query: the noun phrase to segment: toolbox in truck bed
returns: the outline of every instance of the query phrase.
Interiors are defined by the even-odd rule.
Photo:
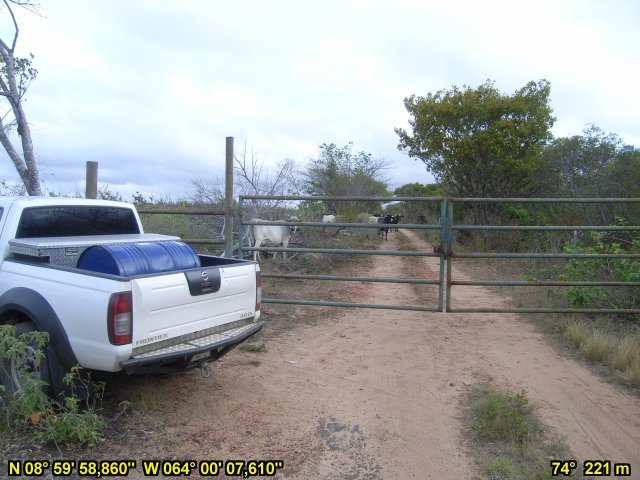
[[[71,267],[75,267],[80,256],[89,247],[100,245],[111,245],[154,242],[179,241],[179,237],[157,234],[124,234],[120,235],[105,235],[62,237],[28,238],[13,239],[8,242],[11,254],[35,257],[47,261],[51,264]]]

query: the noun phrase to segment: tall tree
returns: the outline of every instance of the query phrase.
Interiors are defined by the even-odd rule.
[[[638,197],[640,193],[640,150],[624,144],[621,138],[612,133],[606,133],[596,125],[589,125],[583,131],[582,135],[556,138],[543,150],[549,167],[543,174],[545,191],[549,196],[594,198],[601,197]],[[600,222],[605,224],[615,222],[615,216],[626,216],[634,212],[637,219],[638,205],[629,204],[615,207],[611,204],[577,204],[565,212],[566,214],[572,211],[579,216],[577,222],[591,224]],[[621,208],[627,212],[620,212]]]
[[[623,142],[616,134],[607,134],[596,125],[589,125],[583,130],[583,134],[570,137],[560,137],[553,140],[544,150],[549,165],[548,180],[555,178],[552,182],[546,181],[547,189],[554,188],[553,195],[577,197],[594,197],[600,195],[601,184],[605,179],[601,177],[605,168],[612,163],[617,156],[623,149]]]
[[[42,195],[39,173],[35,157],[30,128],[23,106],[23,98],[30,84],[37,77],[37,71],[32,65],[32,54],[27,58],[16,57],[16,49],[19,33],[19,27],[11,4],[32,10],[36,7],[30,2],[19,0],[2,0],[6,14],[10,16],[13,32],[10,40],[0,37],[0,105],[8,109],[4,112],[0,112],[0,142],[14,165],[29,195]],[[10,138],[10,133],[15,129],[19,138],[22,154],[15,148]]]
[[[477,88],[465,86],[461,89],[456,86],[420,97],[412,95],[404,99],[404,103],[411,117],[409,121],[412,130],[412,134],[401,128],[395,128],[400,140],[398,148],[423,161],[429,170],[449,194],[467,197],[498,197],[525,196],[533,194],[537,190],[536,175],[544,166],[540,150],[551,137],[550,130],[554,121],[549,104],[550,84],[545,80],[530,82],[512,95],[506,95],[497,90],[492,81],[488,80]],[[496,209],[496,204],[483,204],[473,211],[479,215],[478,221],[489,223]]]
[[[374,158],[372,154],[361,151],[354,154],[352,142],[340,148],[335,143],[320,145],[320,153],[318,157],[311,160],[302,174],[305,180],[303,188],[310,195],[333,196],[390,196],[384,177],[384,171],[390,166],[384,159]],[[379,205],[373,205],[366,203],[359,203],[359,208],[356,203],[338,202],[323,202],[324,208],[327,212],[336,213],[360,213],[356,210],[365,211],[372,208],[379,208]]]
[[[441,207],[439,202],[402,202],[401,207],[408,218],[409,223],[423,223],[427,221],[430,223],[436,223],[439,221],[438,217]],[[443,196],[442,191],[442,186],[438,184],[433,184],[425,185],[418,183],[410,183],[394,189],[394,196],[399,197],[436,197]]]

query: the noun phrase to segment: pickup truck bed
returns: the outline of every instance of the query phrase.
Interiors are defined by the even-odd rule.
[[[144,233],[134,206],[117,202],[29,197],[12,199],[0,199],[0,251],[4,252],[0,266],[0,323],[27,324],[34,329],[48,332],[50,338],[46,353],[49,375],[59,377],[47,379],[59,390],[61,373],[77,364],[89,369],[110,372],[125,371],[129,373],[167,372],[189,369],[217,359],[260,330],[264,324],[260,319],[261,279],[256,262],[197,254],[177,237]],[[85,225],[88,219],[97,219],[95,224]],[[47,237],[48,229],[56,234]],[[4,384],[12,380],[2,377]]]

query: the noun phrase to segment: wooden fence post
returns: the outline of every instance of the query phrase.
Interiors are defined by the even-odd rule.
[[[224,256],[230,259],[233,255],[233,175],[234,137],[226,137],[226,151],[225,182],[225,243]]]
[[[85,197],[88,199],[97,199],[97,190],[98,168],[98,162],[92,161],[86,161],[86,178]]]

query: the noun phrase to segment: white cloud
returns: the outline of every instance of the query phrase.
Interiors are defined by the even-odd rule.
[[[188,190],[190,179],[221,173],[225,136],[234,136],[238,145],[246,141],[263,161],[273,166],[287,157],[302,163],[317,153],[319,143],[354,144],[354,149],[367,151],[394,163],[389,177],[394,187],[410,181],[431,181],[423,165],[398,151],[395,127],[407,128],[408,115],[402,103],[404,97],[464,85],[476,86],[490,77],[503,92],[511,93],[531,80],[548,79],[552,85],[551,102],[558,120],[553,132],[557,135],[579,134],[590,121],[634,144],[640,146],[636,118],[640,105],[637,86],[640,82],[640,32],[637,27],[640,7],[634,0],[566,0],[510,1],[354,0],[307,3],[280,0],[231,2],[148,0],[95,0],[91,2],[57,0],[42,3],[43,18],[21,12],[21,52],[33,52],[40,74],[28,96],[27,111],[34,133],[34,141],[48,178],[61,187],[83,184],[85,160],[100,160],[100,181],[129,194],[137,190],[162,196],[162,191]],[[0,178],[17,178],[8,160],[0,155]]]

